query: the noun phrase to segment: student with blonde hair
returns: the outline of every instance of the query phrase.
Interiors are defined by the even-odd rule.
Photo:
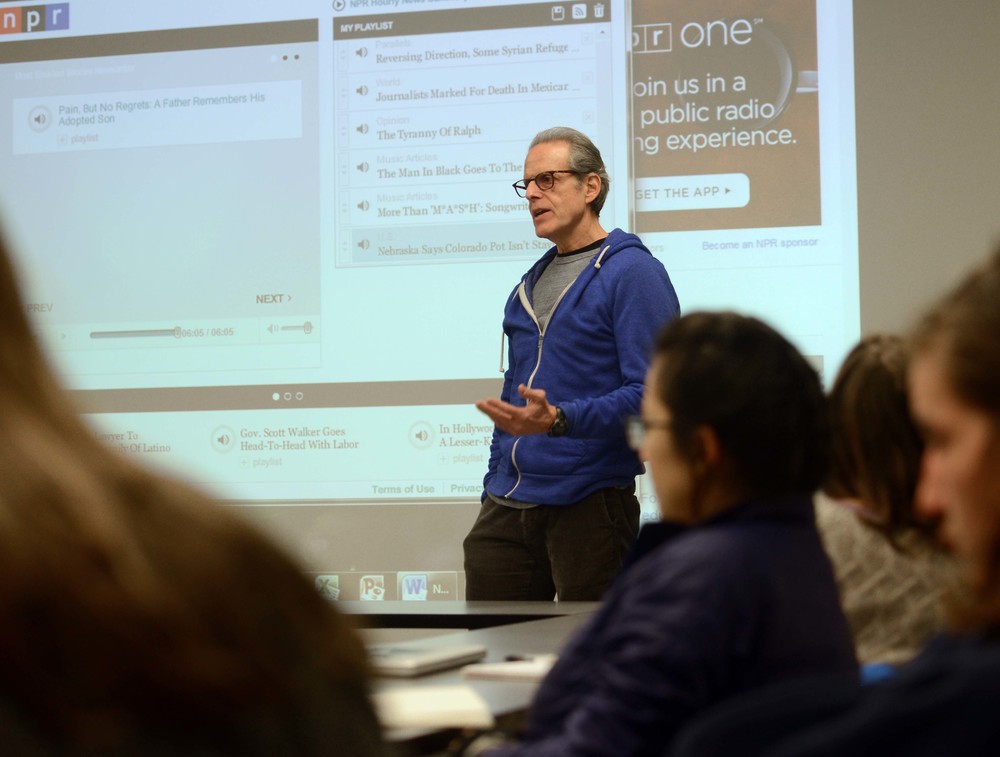
[[[363,646],[343,617],[318,593],[293,560],[235,514],[184,483],[145,470],[99,443],[57,381],[31,331],[7,250],[0,240],[0,475],[0,742],[7,754],[383,755],[382,737],[368,694],[368,670]]]

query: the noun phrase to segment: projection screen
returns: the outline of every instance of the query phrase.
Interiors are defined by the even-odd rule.
[[[74,1],[43,4],[0,3],[0,215],[23,277],[28,309],[60,375],[105,443],[141,462],[183,476],[245,513],[293,550],[330,598],[462,599],[461,541],[477,513],[492,427],[472,404],[501,390],[502,306],[522,274],[550,243],[534,236],[525,203],[513,192],[531,136],[552,125],[584,130],[601,149],[613,182],[601,221],[636,231],[667,267],[685,311],[723,307],[756,314],[782,329],[828,378],[859,333],[857,221],[851,4],[829,0],[599,0],[528,2],[469,0],[372,0],[144,3]],[[638,484],[645,518],[656,517],[656,497],[645,477]]]

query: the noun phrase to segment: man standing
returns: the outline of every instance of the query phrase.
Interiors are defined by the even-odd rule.
[[[467,600],[598,600],[617,574],[638,530],[640,511],[634,480],[643,468],[625,442],[624,417],[638,413],[652,340],[664,322],[679,315],[678,299],[665,269],[635,235],[616,229],[608,235],[598,220],[611,183],[599,151],[585,135],[571,128],[557,127],[540,132],[532,141],[524,165],[524,179],[513,184],[518,196],[526,197],[536,235],[555,243],[525,274],[507,302],[502,328],[508,341],[508,363],[501,397],[475,403],[495,424],[480,514],[464,542]]]

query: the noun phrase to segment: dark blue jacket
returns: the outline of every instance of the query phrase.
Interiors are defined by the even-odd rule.
[[[849,755],[853,757],[887,757],[892,754],[913,757],[939,757],[943,755],[961,755],[965,757],[992,757],[1000,752],[1000,719],[996,710],[1000,699],[1000,641],[969,636],[942,635],[932,641],[920,655],[901,667],[894,676],[879,683],[853,688],[856,701],[827,723],[788,734],[773,748],[760,753],[778,757]],[[820,679],[811,684],[811,691],[798,690],[797,697],[823,703],[843,694],[836,683]],[[737,748],[729,754],[743,754]]]
[[[679,303],[665,268],[634,235],[615,228],[591,263],[556,303],[543,334],[531,307],[533,287],[557,251],[554,246],[534,264],[511,294],[505,309],[503,330],[508,343],[508,362],[501,399],[517,406],[526,404],[516,391],[519,384],[546,390],[548,402],[562,407],[571,429],[568,435],[556,438],[541,434],[518,437],[495,429],[483,488],[491,494],[539,504],[562,505],[574,503],[597,489],[630,484],[643,468],[626,443],[623,426],[625,416],[638,413],[652,342],[660,328],[679,313]]]
[[[781,502],[748,502],[706,523],[688,528],[665,523],[648,524],[642,529],[630,563],[609,591],[595,617],[572,639],[537,692],[523,742],[498,750],[495,755],[609,756],[660,755],[681,726],[699,712],[729,696],[768,684],[805,675],[857,671],[851,634],[841,610],[833,574],[814,525],[811,499],[805,496]]]

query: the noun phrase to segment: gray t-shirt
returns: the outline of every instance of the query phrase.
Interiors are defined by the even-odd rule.
[[[552,311],[560,296],[574,281],[595,256],[605,240],[601,239],[580,250],[559,255],[552,259],[540,276],[532,291],[532,305],[540,327],[544,331]]]

